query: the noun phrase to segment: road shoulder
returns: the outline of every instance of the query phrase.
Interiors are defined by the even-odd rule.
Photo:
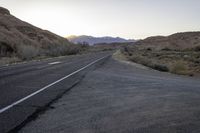
[[[82,82],[75,87],[68,93],[51,106],[54,108],[47,111],[41,115],[36,120],[31,122],[19,132],[24,133],[31,133],[55,132],[94,133],[106,132],[110,133],[133,132],[141,133],[146,132],[154,133],[181,132],[186,132],[191,131],[195,133],[200,132],[200,117],[199,113],[200,107],[199,87],[200,85],[199,80],[195,80],[187,77],[176,76],[139,68],[110,59],[101,67],[89,73],[82,81]]]

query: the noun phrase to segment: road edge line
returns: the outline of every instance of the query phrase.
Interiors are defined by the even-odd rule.
[[[102,60],[110,56],[111,55],[106,55],[108,56],[105,56],[96,60],[81,68],[61,78],[52,83],[47,85],[36,91],[21,99],[16,101],[9,105],[0,109],[0,114],[19,104],[28,99],[36,95],[50,87],[70,77],[85,69],[98,62],[101,60]]]

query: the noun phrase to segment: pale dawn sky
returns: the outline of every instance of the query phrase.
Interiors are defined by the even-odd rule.
[[[133,38],[138,39],[156,35],[167,35],[178,32],[191,31],[200,31],[200,0],[0,0],[0,6],[4,7],[10,10],[13,15],[38,27],[49,30],[61,36],[78,35],[106,36],[122,37],[127,38]]]

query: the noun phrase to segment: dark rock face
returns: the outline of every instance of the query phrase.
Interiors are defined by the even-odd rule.
[[[0,56],[2,57],[12,55],[10,54],[14,52],[14,49],[6,43],[4,42],[0,42]]]
[[[9,10],[6,9],[2,7],[0,7],[0,14],[5,15],[10,15],[10,14]]]

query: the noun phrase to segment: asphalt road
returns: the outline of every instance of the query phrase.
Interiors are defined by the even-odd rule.
[[[93,71],[90,71],[84,79],[55,103],[51,105],[51,108],[41,114],[34,120],[33,120],[18,132],[22,133],[200,133],[200,80],[188,77],[174,75],[146,69],[137,65],[132,65],[126,64],[110,59],[104,63],[104,65]]]
[[[42,111],[49,107],[50,103],[57,99],[64,93],[70,89],[74,85],[79,82],[86,72],[97,64],[95,61],[110,54],[108,53],[97,53],[95,54],[91,54],[75,56],[71,56],[67,57],[57,58],[41,61],[36,61],[4,67],[0,67],[0,133],[8,132],[9,131],[14,132],[28,121],[32,119],[32,115]],[[68,79],[66,76],[81,69],[82,71],[76,73],[72,75]],[[82,68],[88,65],[88,64],[92,65],[82,70]],[[90,64],[91,62],[96,64]],[[41,92],[39,91],[44,88]],[[38,91],[38,93],[34,93]]]

